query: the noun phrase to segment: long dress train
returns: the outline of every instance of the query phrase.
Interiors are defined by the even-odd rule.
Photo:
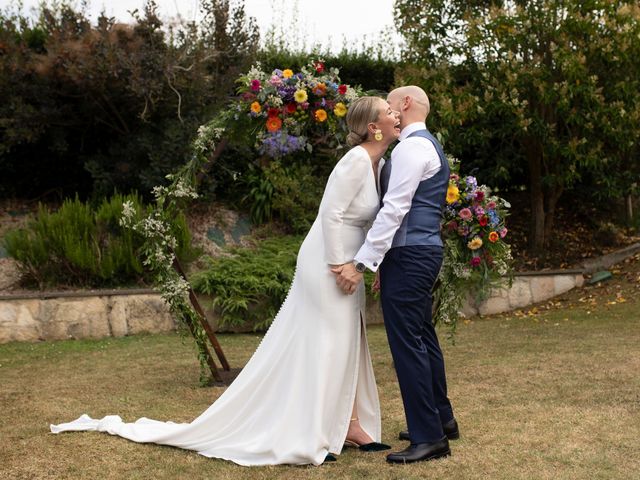
[[[360,285],[354,295],[344,295],[337,286],[327,264],[342,264],[350,261],[364,241],[366,229],[374,218],[379,206],[376,180],[368,153],[361,147],[355,147],[342,157],[329,177],[317,218],[300,248],[295,275],[286,299],[255,353],[235,380],[209,408],[190,423],[174,423],[141,418],[133,423],[124,423],[119,416],[110,415],[98,420],[85,415],[72,422],[50,426],[52,433],[93,430],[120,436],[136,442],[163,444],[196,451],[201,455],[229,460],[241,465],[321,464],[328,453],[340,454],[343,446],[355,400],[362,428],[376,441],[381,441],[381,425],[378,395],[364,328],[364,285]]]

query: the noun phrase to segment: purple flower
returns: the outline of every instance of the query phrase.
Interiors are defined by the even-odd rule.
[[[281,132],[275,132],[267,135],[263,140],[262,144],[259,149],[259,153],[275,158],[281,157],[290,153],[304,149],[306,143],[305,138],[286,134]]]

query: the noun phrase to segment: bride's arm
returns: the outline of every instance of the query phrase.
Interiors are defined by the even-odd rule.
[[[328,185],[321,204],[319,213],[321,220],[325,248],[324,257],[327,264],[332,265],[340,265],[352,259],[345,258],[341,230],[344,214],[347,209],[364,184],[367,178],[368,170],[371,166],[370,161],[354,151],[346,154],[353,156],[338,163],[334,169],[332,182]]]

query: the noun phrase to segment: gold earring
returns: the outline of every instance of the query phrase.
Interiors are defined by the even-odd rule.
[[[383,135],[381,130],[379,129],[378,128],[375,132],[374,137],[376,141],[380,141],[383,139]]]

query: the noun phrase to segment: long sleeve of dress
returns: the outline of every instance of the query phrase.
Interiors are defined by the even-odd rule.
[[[331,177],[328,182],[326,191],[319,211],[322,225],[325,249],[324,258],[327,264],[342,264],[350,260],[345,257],[342,235],[342,231],[344,220],[344,213],[363,186],[368,177],[368,169],[372,168],[366,151],[358,149],[349,153],[337,164]]]

